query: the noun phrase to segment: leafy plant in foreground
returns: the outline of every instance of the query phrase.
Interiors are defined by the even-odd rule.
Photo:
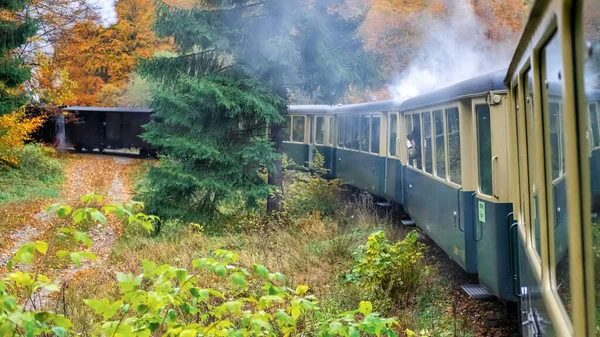
[[[418,288],[421,282],[428,272],[428,268],[423,263],[424,255],[426,248],[423,243],[418,242],[419,233],[411,230],[402,241],[391,244],[386,237],[384,231],[379,231],[370,235],[366,244],[361,246],[354,254],[356,258],[355,263],[350,273],[345,276],[346,280],[370,291],[375,294],[386,294],[389,299],[394,302],[399,302],[407,299],[408,295]]]
[[[100,318],[94,330],[98,336],[124,337],[147,337],[153,334],[184,337],[203,336],[289,336],[293,335],[344,336],[396,336],[397,323],[394,319],[384,318],[372,310],[371,302],[361,302],[357,310],[345,312],[334,318],[321,314],[316,297],[310,294],[308,286],[300,285],[293,289],[286,285],[287,281],[283,274],[270,272],[264,265],[243,266],[235,253],[218,249],[211,257],[195,259],[188,270],[166,264],[158,265],[151,261],[142,261],[142,273],[138,275],[117,273],[116,278],[121,294],[116,298],[89,299],[84,301]],[[0,280],[0,337],[54,335],[61,337],[77,333],[68,317],[43,308],[36,308],[32,299],[36,293],[59,291],[59,286],[42,274],[12,270],[15,265],[32,263],[35,256],[47,255],[49,248],[47,242],[40,241],[22,246],[11,259],[8,275]],[[113,212],[130,225],[138,225],[150,230],[149,225],[155,218],[135,210],[137,203],[109,205],[102,208],[102,212],[90,204],[103,201],[100,195],[91,194],[83,197],[84,207],[75,209],[65,205],[54,205],[50,207],[61,219],[71,219],[76,224],[84,222],[89,218],[105,224],[107,215]],[[91,237],[72,226],[63,228],[62,232],[89,248],[92,243]],[[81,259],[73,258],[73,252],[63,252],[63,257],[70,256],[74,264],[81,264]],[[78,257],[96,259],[90,251]]]

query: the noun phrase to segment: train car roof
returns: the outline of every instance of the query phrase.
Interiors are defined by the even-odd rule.
[[[421,95],[405,100],[400,106],[400,111],[412,110],[424,107],[443,103],[448,101],[482,95],[490,91],[506,90],[504,83],[504,79],[506,72],[505,70],[499,70],[490,73],[469,79],[446,87],[426,94]]]
[[[289,114],[296,114],[311,115],[318,114],[323,115],[340,114],[363,113],[373,112],[396,111],[399,109],[400,102],[395,100],[385,100],[381,101],[333,106],[325,105],[289,105]]]
[[[131,113],[152,113],[152,110],[148,108],[141,108],[119,107],[92,107],[75,106],[71,107],[67,107],[62,110],[73,112],[110,112]]]
[[[331,110],[333,106],[325,105],[290,105],[288,109],[289,113],[292,114],[303,114],[307,115],[320,114],[325,114]]]

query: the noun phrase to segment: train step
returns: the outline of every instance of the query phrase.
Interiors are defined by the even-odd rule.
[[[388,208],[392,206],[393,205],[392,203],[388,201],[389,202],[377,202],[376,205],[380,207]]]
[[[480,284],[464,284],[466,285],[461,285],[461,287],[465,293],[467,293],[471,298],[479,300],[485,300],[494,299],[495,297],[486,287]]]
[[[408,227],[416,226],[416,224],[412,219],[408,218],[403,218],[405,219],[401,219],[401,222],[403,226]]]

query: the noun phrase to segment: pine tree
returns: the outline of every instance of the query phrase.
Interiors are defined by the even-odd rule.
[[[157,212],[179,218],[176,208],[200,210],[206,215],[213,214],[224,201],[234,196],[251,206],[259,199],[269,197],[268,208],[273,211],[280,210],[282,201],[281,190],[282,179],[281,156],[282,145],[281,126],[287,113],[288,92],[296,88],[318,103],[336,103],[344,96],[349,86],[368,84],[379,75],[372,56],[364,51],[362,43],[355,35],[363,17],[346,18],[339,14],[340,0],[204,0],[191,7],[178,8],[162,3],[158,3],[155,30],[160,37],[173,37],[178,55],[170,58],[155,58],[142,63],[141,73],[156,82],[152,106],[158,121],[149,125],[144,138],[167,155],[159,166],[151,170],[149,178],[152,191],[148,195]],[[268,185],[261,175],[261,168],[268,171]]]
[[[13,112],[26,103],[26,98],[24,94],[15,94],[15,89],[30,78],[30,71],[25,65],[23,60],[15,55],[13,51],[18,47],[24,44],[30,36],[36,32],[36,26],[33,21],[27,18],[22,19],[19,12],[23,10],[27,2],[24,0],[0,0],[0,116],[9,113]]]

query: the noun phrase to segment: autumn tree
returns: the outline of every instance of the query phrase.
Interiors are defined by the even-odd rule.
[[[344,18],[336,9],[340,1],[269,0],[263,1],[231,0],[206,0],[185,8],[177,8],[164,4],[158,5],[156,31],[162,37],[173,36],[178,54],[173,57],[154,58],[141,64],[142,74],[153,81],[154,91],[152,105],[157,122],[151,123],[143,137],[166,156],[149,174],[150,193],[147,200],[154,210],[171,217],[188,219],[195,216],[213,217],[223,204],[235,200],[248,206],[256,205],[257,200],[269,198],[268,209],[277,212],[281,207],[282,168],[281,164],[282,140],[281,125],[287,112],[288,89],[295,88],[312,97],[315,102],[334,103],[343,97],[351,84],[366,85],[377,79],[378,74],[370,55],[364,51],[362,43],[355,35],[363,17]],[[261,167],[268,171],[268,184],[261,176]],[[269,125],[269,135],[264,134]]]
[[[131,75],[135,69],[139,59],[151,57],[157,50],[170,48],[168,39],[157,39],[151,28],[155,19],[154,5],[152,0],[121,0],[116,3],[117,23],[105,28],[99,25],[93,17],[77,22],[72,29],[64,33],[61,40],[57,44],[55,50],[55,57],[58,63],[69,71],[71,77],[77,84],[75,91],[75,99],[67,102],[71,104],[88,105],[112,105],[116,102],[126,86]]]

